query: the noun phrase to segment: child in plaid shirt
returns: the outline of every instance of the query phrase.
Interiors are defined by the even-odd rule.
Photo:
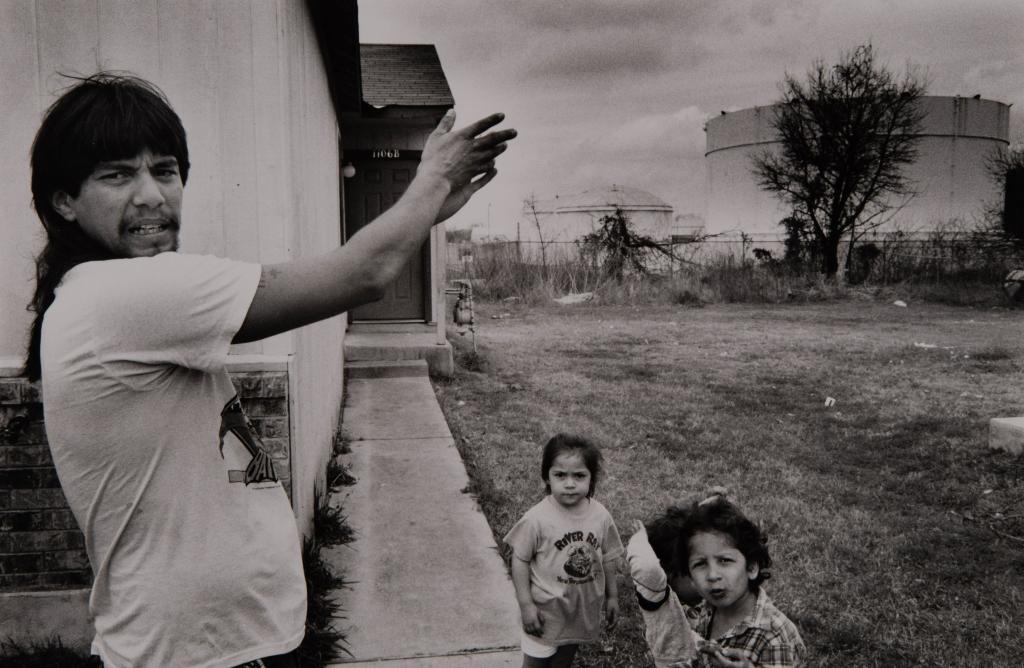
[[[772,562],[766,546],[766,539],[758,526],[743,515],[737,507],[719,494],[692,506],[680,532],[676,558],[679,571],[688,574],[704,601],[699,608],[696,625],[698,654],[693,665],[703,668],[792,668],[802,665],[806,649],[796,626],[774,605],[761,585],[771,576],[767,571]]]

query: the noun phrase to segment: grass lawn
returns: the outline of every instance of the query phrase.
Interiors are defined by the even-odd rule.
[[[596,495],[612,512],[625,540],[629,524],[719,485],[767,530],[774,567],[766,589],[802,630],[813,666],[1020,666],[1020,641],[1024,620],[1024,458],[986,448],[989,417],[1024,415],[1024,312],[915,304],[905,308],[866,299],[822,304],[705,307],[596,305],[527,307],[478,303],[477,355],[470,354],[468,335],[457,340],[459,368],[453,381],[434,384],[493,532],[499,538],[544,493],[539,474],[541,444],[556,431],[578,432],[594,439],[604,450],[607,472]],[[646,666],[641,621],[627,576],[620,576],[620,596],[625,614],[619,629],[584,650],[577,666]]]

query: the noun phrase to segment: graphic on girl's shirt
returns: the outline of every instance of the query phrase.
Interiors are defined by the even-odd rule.
[[[571,549],[567,560],[564,566],[565,572],[571,576],[577,578],[583,578],[590,574],[593,565],[589,549],[585,546],[578,546]]]
[[[242,408],[237,393],[225,406],[222,412],[222,421],[220,429],[220,454],[228,464],[228,477],[229,483],[241,482],[247,485],[254,483],[278,483],[276,472],[272,461]]]
[[[594,581],[595,577],[593,573],[594,558],[598,543],[597,537],[592,532],[588,532],[585,537],[583,531],[572,531],[565,533],[561,539],[555,541],[554,546],[560,551],[565,550],[566,558],[563,569],[569,578],[557,577],[558,581],[567,584],[583,584]]]

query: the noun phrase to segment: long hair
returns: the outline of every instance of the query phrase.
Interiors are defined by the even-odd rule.
[[[100,162],[134,157],[146,149],[159,154],[174,156],[177,160],[182,184],[186,182],[189,169],[187,143],[183,125],[162,92],[149,82],[132,75],[103,72],[84,78],[69,77],[78,81],[49,107],[34,140],[31,153],[31,188],[33,205],[46,233],[46,244],[36,258],[36,288],[27,309],[36,314],[30,330],[23,374],[31,381],[39,380],[41,373],[40,342],[44,314],[54,300],[55,290],[70,269],[83,262],[112,259],[111,253],[84,233],[78,223],[65,220],[53,207],[52,197],[60,191],[77,198],[84,181]]]

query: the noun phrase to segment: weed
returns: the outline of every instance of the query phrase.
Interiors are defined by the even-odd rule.
[[[465,370],[473,372],[481,372],[485,371],[487,367],[486,359],[478,350],[471,350],[463,353],[459,356],[458,363]]]
[[[989,362],[993,362],[1011,360],[1015,358],[1016,354],[1008,348],[1001,346],[993,346],[980,350],[976,351],[971,355],[976,361]]]
[[[453,350],[453,354],[455,365],[459,368],[466,371],[476,373],[486,372],[488,368],[488,363],[485,354],[478,349],[475,344],[471,344],[464,339],[457,337],[449,337]]]
[[[918,301],[954,305],[1007,305],[1000,288],[1004,276],[1024,262],[1024,246],[1007,243],[982,230],[953,222],[921,236],[897,231],[868,235],[855,248],[846,284],[825,280],[814,271],[817,261],[796,262],[775,260],[767,249],[753,248],[754,259],[749,258],[745,243],[736,250],[730,242],[711,238],[695,243],[671,246],[670,253],[657,262],[645,262],[642,272],[620,262],[610,279],[606,266],[581,243],[566,242],[537,244],[497,241],[473,246],[472,260],[452,263],[448,268],[450,276],[471,281],[478,299],[496,301],[514,296],[524,305],[540,305],[567,293],[594,292],[603,304],[628,304],[647,303],[695,305],[714,303],[770,303],[833,300],[885,291]]]
[[[335,433],[332,445],[332,456],[337,456],[351,453],[351,439],[344,427],[339,425]]]
[[[687,288],[682,288],[671,292],[671,303],[677,304],[683,306],[703,306],[705,301],[696,293]]]
[[[336,620],[340,618],[340,606],[332,592],[346,585],[344,578],[336,573],[322,555],[323,549],[351,541],[352,532],[339,508],[331,506],[326,495],[316,489],[314,498],[313,532],[303,540],[302,555],[307,587],[307,612],[305,637],[297,652],[301,666],[320,668],[350,652],[344,647],[345,635],[334,626]]]
[[[86,652],[80,652],[64,646],[59,636],[48,640],[20,643],[12,639],[0,640],[0,668],[102,668],[102,662],[98,656],[91,656]]]
[[[357,482],[357,478],[352,474],[349,466],[340,462],[339,458],[335,457],[329,461],[326,477],[328,488],[332,489],[341,486],[349,486],[353,485]]]

